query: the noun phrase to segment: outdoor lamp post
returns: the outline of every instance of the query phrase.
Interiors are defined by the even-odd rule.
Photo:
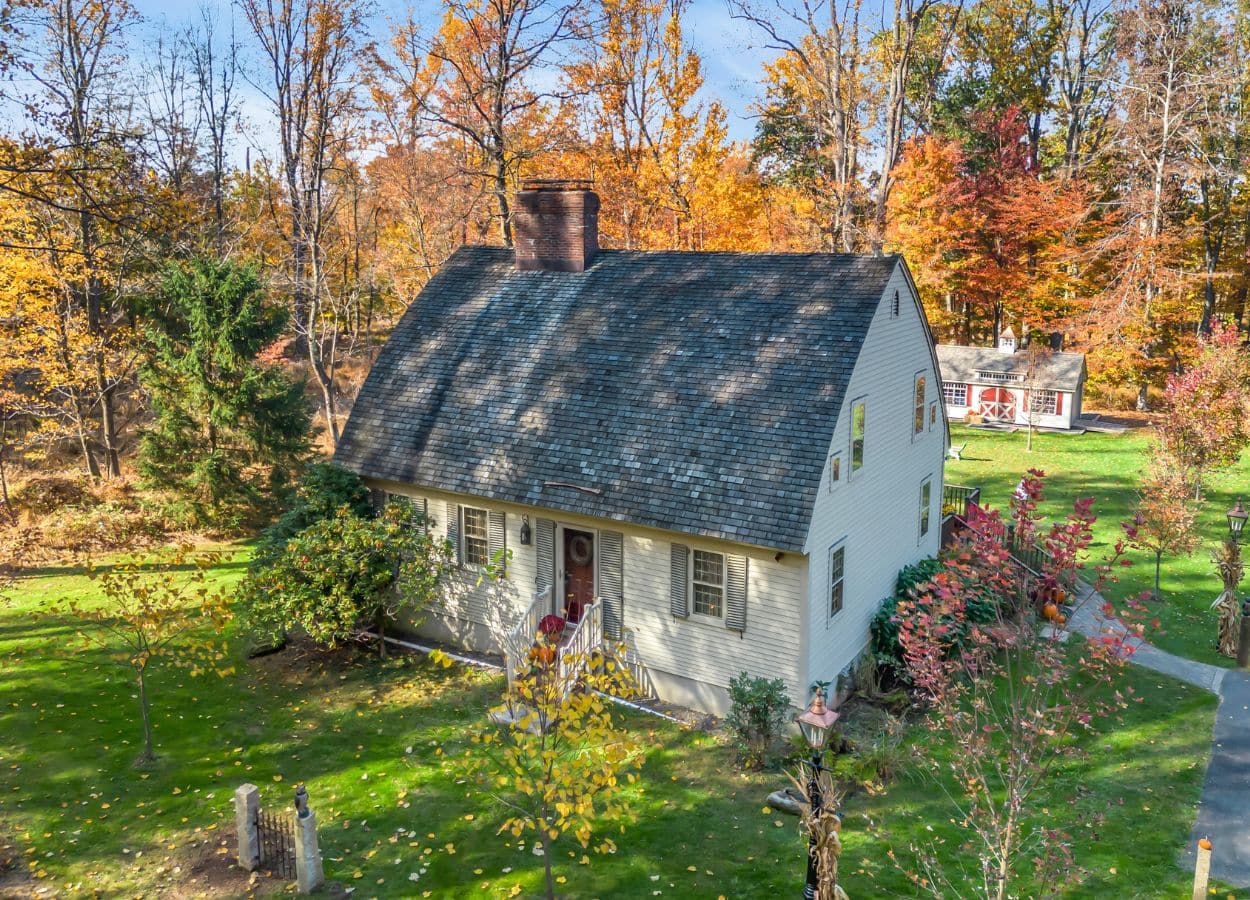
[[[824,769],[822,759],[829,730],[838,717],[838,713],[826,708],[823,688],[817,686],[812,700],[806,711],[797,717],[797,723],[812,752],[810,764],[811,770],[808,791],[811,808],[811,819],[815,820],[823,808],[823,800],[820,790],[819,776]],[[805,900],[815,900],[819,883],[816,861],[816,836],[814,832],[810,835],[804,896]]]
[[[1243,507],[1242,501],[1239,497],[1233,508],[1228,511],[1227,518],[1230,536],[1234,542],[1238,542],[1247,519],[1250,515]]]

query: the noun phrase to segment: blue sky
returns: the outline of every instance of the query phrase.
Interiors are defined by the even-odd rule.
[[[731,139],[748,140],[755,131],[749,108],[756,96],[763,61],[772,55],[758,47],[758,40],[745,24],[730,19],[725,0],[693,0],[685,24],[686,36],[703,58],[706,96],[720,98],[729,113],[728,127]],[[223,27],[235,16],[235,27],[242,40],[247,37],[246,24],[227,0],[133,0],[145,21],[144,29],[158,29],[163,22],[175,28],[198,19],[201,5],[216,10]],[[435,0],[378,0],[378,12],[374,25],[379,38],[385,34],[388,22],[403,19],[414,4],[424,22],[438,23],[442,5]],[[253,121],[261,117],[263,98],[248,90],[244,114],[251,108]]]

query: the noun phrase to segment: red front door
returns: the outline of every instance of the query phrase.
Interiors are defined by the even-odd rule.
[[[594,535],[590,532],[568,529],[563,529],[563,578],[564,590],[563,615],[571,623],[579,622],[583,610],[593,602],[594,592]]]

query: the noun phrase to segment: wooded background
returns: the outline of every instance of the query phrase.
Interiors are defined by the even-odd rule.
[[[1250,226],[1246,175],[1250,118],[1250,4],[1243,0],[884,0],[727,0],[729,10],[773,57],[761,70],[754,139],[730,141],[724,104],[712,98],[687,35],[695,25],[686,0],[448,0],[437,28],[402,21],[383,34],[364,0],[248,0],[211,7],[181,33],[153,31],[124,0],[6,0],[0,13],[5,129],[0,148],[0,453],[21,462],[59,454],[96,476],[116,475],[152,413],[141,373],[165,318],[149,313],[168,266],[206,258],[251,264],[287,320],[284,336],[258,353],[258,365],[285,365],[305,376],[326,447],[335,444],[352,397],[388,328],[447,256],[463,243],[510,244],[510,195],[525,177],[590,177],[602,198],[602,245],[628,249],[902,252],[911,266],[939,340],[986,344],[1007,324],[1018,333],[1063,331],[1069,346],[1087,350],[1102,399],[1145,407],[1167,374],[1182,367],[1218,316],[1246,324]],[[263,97],[264,119],[241,126],[244,95]]]

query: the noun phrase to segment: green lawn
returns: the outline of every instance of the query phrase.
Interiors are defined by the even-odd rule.
[[[952,443],[967,443],[963,461],[948,461],[945,474],[948,482],[982,487],[984,500],[1003,509],[1025,469],[1038,468],[1047,473],[1049,488],[1046,512],[1061,516],[1075,498],[1093,496],[1098,519],[1092,556],[1100,559],[1121,534],[1121,523],[1131,518],[1136,499],[1136,488],[1149,451],[1149,432],[1143,428],[1123,435],[1094,434],[1035,434],[1032,453],[1026,451],[1026,434],[990,432],[952,425]],[[1164,602],[1154,605],[1162,628],[1149,639],[1163,649],[1203,662],[1231,666],[1234,662],[1215,650],[1217,619],[1209,606],[1223,589],[1210,561],[1210,550],[1227,535],[1226,513],[1238,497],[1250,498],[1250,458],[1248,454],[1235,468],[1212,475],[1205,486],[1198,527],[1204,542],[1190,557],[1164,558],[1161,581]],[[1153,589],[1154,564],[1152,554],[1129,552],[1135,565],[1118,571],[1119,583],[1110,586],[1106,593],[1117,598]]]
[[[231,792],[244,780],[259,784],[268,803],[285,804],[296,781],[306,781],[319,819],[328,877],[356,887],[354,896],[486,898],[539,891],[542,861],[528,847],[495,834],[502,813],[458,780],[454,758],[469,746],[467,737],[502,688],[501,675],[458,667],[447,671],[410,655],[381,662],[369,654],[301,655],[289,651],[249,662],[236,652],[237,673],[223,680],[163,668],[152,676],[159,765],[147,771],[132,767],[139,745],[132,686],[98,655],[68,656],[61,651],[68,634],[30,614],[37,601],[69,591],[91,592],[86,580],[67,570],[44,570],[22,581],[13,607],[0,609],[0,849],[8,838],[21,862],[61,895],[157,895],[176,884],[178,896],[243,894],[245,882],[224,880],[232,827]],[[786,781],[781,775],[741,775],[719,740],[639,714],[629,724],[648,731],[645,776],[630,798],[638,820],[614,836],[619,852],[583,863],[579,847],[559,849],[558,874],[566,878],[569,896],[759,898],[798,893],[804,852],[794,819],[764,812],[763,796]],[[1134,670],[1130,680],[1141,699],[1103,737],[1087,740],[1089,755],[1054,778],[1049,800],[1072,836],[1082,874],[1068,897],[1177,897],[1191,877],[1175,863],[1191,824],[1208,752],[1214,697]],[[843,876],[851,898],[914,895],[885,854],[919,840],[942,839],[951,858],[967,858],[949,824],[953,811],[936,785],[918,776],[905,776],[880,795],[855,794],[845,804]],[[224,584],[239,576],[238,558],[217,571]]]

